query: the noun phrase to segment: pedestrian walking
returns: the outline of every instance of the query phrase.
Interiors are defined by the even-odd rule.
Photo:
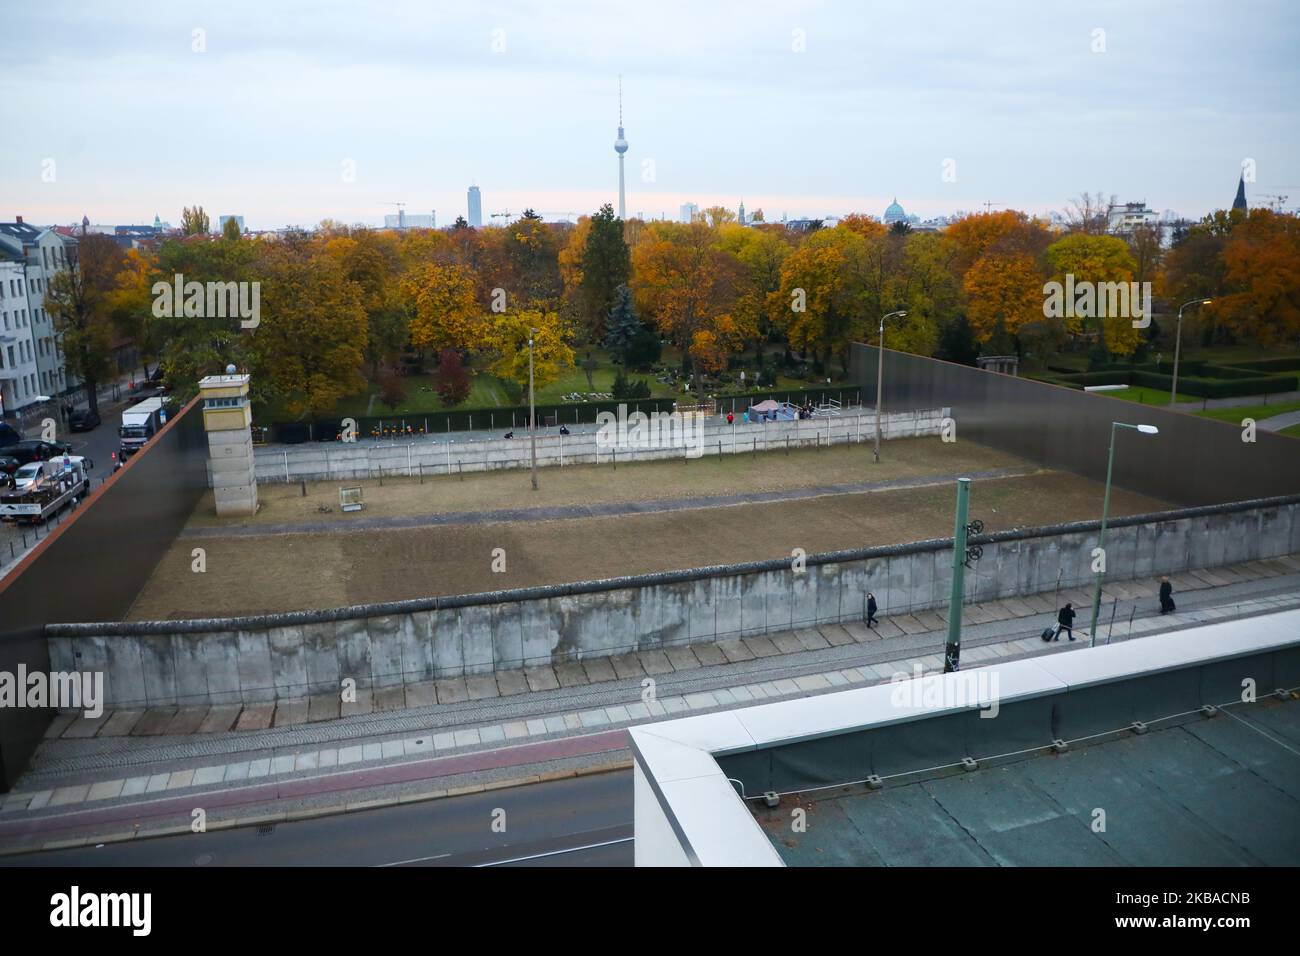
[[[1065,606],[1058,611],[1058,625],[1056,633],[1053,640],[1058,641],[1062,630],[1066,631],[1071,642],[1075,640],[1072,629],[1073,620],[1076,616],[1076,612],[1072,609],[1072,603],[1067,602]]]
[[[1172,586],[1167,576],[1162,576],[1159,591],[1159,597],[1161,612],[1162,615],[1172,612],[1177,609],[1172,596]]]
[[[875,617],[878,607],[877,602],[873,594],[869,592],[867,598],[867,622],[868,626],[874,629],[876,622]]]

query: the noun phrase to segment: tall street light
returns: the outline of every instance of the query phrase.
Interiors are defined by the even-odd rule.
[[[1106,563],[1105,542],[1114,458],[1116,429],[1131,429],[1147,435],[1157,435],[1159,430],[1156,426],[1143,424],[1136,425],[1117,422],[1113,422],[1110,443],[1107,475],[1098,548],[1100,552],[1101,562],[1097,577],[1091,617],[1090,641],[1095,647],[1103,580]]]
[[[534,376],[533,349],[535,336],[538,330],[530,328],[528,344],[529,350],[529,406],[530,410],[529,421],[531,453],[531,486],[534,491],[538,490],[535,419]]]
[[[1172,379],[1171,400],[1170,405],[1176,405],[1179,361],[1181,338],[1181,326],[1183,311],[1191,306],[1209,305],[1212,299],[1198,299],[1189,301],[1180,306],[1177,319],[1176,345]]]
[[[906,310],[899,310],[881,316],[879,327],[879,338],[877,390],[876,421],[874,451],[874,461],[879,463],[882,425],[883,383],[883,356],[884,346],[883,341],[885,321],[893,317],[903,317],[907,315]]]

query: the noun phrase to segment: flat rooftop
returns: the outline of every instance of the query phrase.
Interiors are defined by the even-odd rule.
[[[1300,703],[1269,698],[1251,706],[1237,706],[1210,720],[1197,716],[1181,725],[1009,763],[867,790],[859,786],[785,797],[777,810],[752,802],[756,819],[787,866],[1247,866],[1300,864]],[[806,809],[806,832],[792,833],[791,812],[797,805]],[[1103,812],[1105,832],[1091,831]]]

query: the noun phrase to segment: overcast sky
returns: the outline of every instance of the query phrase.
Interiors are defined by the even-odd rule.
[[[682,201],[764,209],[769,218],[864,211],[879,216],[892,197],[921,216],[999,205],[1046,212],[1088,189],[1195,216],[1230,204],[1242,161],[1254,160],[1253,206],[1267,193],[1284,193],[1300,205],[1299,4],[1294,0],[1225,0],[794,2],[555,0],[524,2],[305,3],[285,0],[103,3],[45,0],[7,7],[0,36],[1,220],[104,223],[179,222],[182,205],[200,203],[210,214],[241,213],[252,228],[313,224],[324,218],[378,224],[403,201],[409,214],[436,209],[440,226],[465,213],[468,184],[482,188],[484,215],[531,206],[544,213],[587,212],[617,197],[617,82],[623,74],[629,215],[675,216]]]

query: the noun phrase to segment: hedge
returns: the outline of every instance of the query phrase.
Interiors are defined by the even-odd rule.
[[[1260,376],[1230,380],[1207,378],[1192,375],[1184,376],[1180,367],[1178,389],[1183,394],[1210,399],[1277,393],[1296,390],[1296,376]],[[1172,391],[1173,380],[1171,375],[1134,371],[1130,380],[1131,384],[1167,391]]]
[[[1231,362],[1228,367],[1239,369],[1244,369],[1261,372],[1278,372],[1294,370],[1300,371],[1300,356],[1287,357]]]

